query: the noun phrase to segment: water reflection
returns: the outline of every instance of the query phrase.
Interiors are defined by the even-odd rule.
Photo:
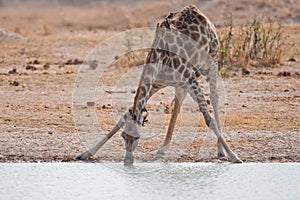
[[[184,194],[188,200],[190,198],[192,199],[200,195],[204,196],[214,191],[214,187],[218,184],[218,179],[226,177],[226,172],[230,164],[214,164],[208,163],[200,165],[196,163],[182,163],[178,164],[166,163],[136,163],[134,168],[124,168],[123,165],[117,164],[107,164],[107,166],[121,174],[123,170],[123,186],[125,185],[127,195],[131,193],[131,199],[148,199],[160,199],[163,197],[183,197]],[[151,198],[149,198],[149,191],[153,191],[151,194]]]
[[[254,199],[300,199],[299,185],[300,181],[300,163],[246,163],[241,165],[227,164],[197,163],[135,163],[135,168],[129,169],[124,168],[122,163],[106,163],[102,164],[92,163],[42,163],[38,164],[28,163],[24,164],[8,163],[0,163],[0,199],[114,199],[128,199],[132,200],[165,199],[185,200],[206,199],[245,199],[249,200]]]

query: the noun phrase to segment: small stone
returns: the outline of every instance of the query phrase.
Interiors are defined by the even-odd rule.
[[[73,63],[71,59],[68,60],[64,63],[67,65],[72,65]]]
[[[292,62],[296,62],[296,59],[293,57],[291,57],[291,59],[290,57],[288,61]]]
[[[48,63],[47,63],[43,65],[43,69],[46,70],[48,70],[50,68],[50,64]]]
[[[75,65],[82,64],[83,62],[83,61],[76,59],[73,61],[74,66]]]
[[[169,107],[166,107],[164,110],[164,114],[170,114],[170,110]]]
[[[291,72],[283,71],[284,72],[280,72],[276,75],[278,76],[282,76],[286,77],[287,76],[291,76]]]
[[[30,70],[34,71],[38,69],[34,66],[30,65],[26,65],[25,68],[26,70]]]
[[[87,106],[94,106],[95,104],[95,102],[87,102]]]
[[[250,73],[250,71],[248,69],[244,68],[242,68],[242,75],[249,75]]]
[[[9,85],[15,86],[19,86],[20,83],[17,81],[13,81],[9,83],[11,84]]]
[[[18,69],[14,68],[7,73],[11,74],[17,74],[17,70]]]
[[[276,159],[273,155],[272,157],[271,155],[270,160],[275,160]]]

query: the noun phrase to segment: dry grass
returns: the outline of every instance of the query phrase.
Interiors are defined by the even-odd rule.
[[[243,129],[244,130],[290,130],[297,129],[299,126],[299,122],[300,118],[298,117],[288,119],[281,114],[280,113],[272,112],[249,112],[237,112],[239,111],[235,112],[227,113],[224,127],[233,130]]]
[[[246,24],[235,27],[233,25],[232,15],[230,14],[227,19],[228,19],[225,23],[225,27],[221,29],[219,36],[221,45],[220,54],[220,67],[247,67],[251,66],[260,67],[270,67],[279,66],[282,62],[288,51],[296,51],[292,48],[296,46],[295,42],[291,44],[288,43],[288,37],[285,31],[285,28],[278,20],[264,17],[255,17]]]

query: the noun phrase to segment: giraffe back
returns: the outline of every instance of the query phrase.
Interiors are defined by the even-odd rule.
[[[158,24],[158,29],[161,29],[165,32],[170,31],[174,34],[158,34],[158,30],[154,43],[153,48],[149,53],[146,60],[146,64],[151,63],[156,63],[160,62],[164,65],[175,68],[180,68],[183,63],[187,69],[188,68],[193,69],[196,76],[200,76],[199,69],[203,69],[203,63],[199,62],[204,54],[211,56],[216,62],[218,59],[218,53],[219,43],[214,25],[212,23],[196,6],[192,5],[184,8],[182,11],[174,13],[170,13],[162,22]],[[178,73],[182,73],[184,69],[183,68]],[[188,37],[190,42],[186,42]]]

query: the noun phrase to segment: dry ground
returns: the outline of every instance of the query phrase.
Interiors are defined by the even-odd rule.
[[[116,33],[129,28],[153,25],[172,10],[176,10],[187,3],[178,0],[176,5],[165,2],[160,2],[137,4],[130,0],[128,4],[107,3],[71,6],[66,4],[52,5],[37,4],[25,5],[4,3],[0,9],[0,27],[19,34],[24,38],[13,36],[9,38],[0,35],[0,161],[16,162],[21,161],[73,161],[76,155],[85,150],[86,146],[81,141],[86,136],[78,133],[73,119],[72,94],[80,63],[95,46]],[[289,43],[296,43],[296,47],[290,50],[279,68],[250,69],[250,75],[244,77],[238,68],[231,76],[223,78],[227,99],[225,103],[226,111],[222,116],[224,121],[223,129],[224,135],[232,148],[244,161],[257,161],[300,162],[300,82],[299,78],[300,66],[299,62],[300,26],[292,20],[300,11],[300,5],[295,1],[288,3],[281,1],[258,1],[243,1],[231,5],[226,1],[203,1],[198,7],[214,21],[221,26],[223,18],[217,11],[216,7],[223,12],[230,8],[239,23],[247,21],[254,12],[276,15],[285,22],[286,32],[289,36]],[[215,157],[216,150],[214,137],[205,127],[196,105],[188,98],[183,105],[182,112],[169,153],[162,159],[166,161],[208,161],[219,162]],[[141,68],[135,68],[118,82],[117,87],[105,86],[105,82],[100,83],[96,95],[95,110],[103,132],[91,138],[95,139],[100,137],[113,126],[119,115],[131,104]],[[143,135],[136,153],[138,160],[143,161],[151,160],[164,137],[172,99],[172,89],[166,89],[155,96],[149,103],[150,121],[143,129]],[[119,136],[115,136],[94,159],[98,160],[121,161],[124,153],[123,142]],[[110,68],[114,73],[107,73],[106,81],[115,80],[124,70],[117,66]],[[115,11],[112,17],[111,9]]]

